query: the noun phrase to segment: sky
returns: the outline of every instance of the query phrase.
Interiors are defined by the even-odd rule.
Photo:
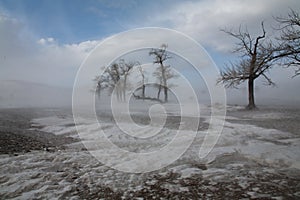
[[[272,34],[274,22],[273,16],[285,16],[290,8],[300,11],[300,0],[200,0],[196,1],[164,0],[149,1],[137,0],[75,0],[71,1],[63,0],[0,0],[0,80],[18,80],[72,88],[77,71],[84,60],[95,46],[109,36],[133,29],[147,27],[158,27],[174,29],[189,36],[202,45],[220,69],[224,68],[224,63],[237,59],[237,55],[232,54],[232,50],[236,41],[219,30],[225,28],[236,30],[240,24],[247,26],[251,34],[256,35],[260,34],[260,22],[265,21],[267,34]],[[276,98],[282,98],[300,100],[298,93],[292,92],[292,88],[299,92],[299,78],[289,79],[293,74],[292,69],[274,69],[271,74],[278,87],[267,89],[261,84],[256,85],[261,94],[270,93]],[[241,85],[241,90],[232,92],[232,94],[239,95],[245,93],[245,86]]]

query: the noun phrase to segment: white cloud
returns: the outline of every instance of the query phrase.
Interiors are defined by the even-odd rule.
[[[37,40],[31,32],[26,29],[26,26],[19,21],[8,17],[0,16],[0,31],[1,39],[3,42],[0,47],[0,65],[1,67],[0,80],[20,80],[43,83],[53,85],[72,87],[73,82],[77,71],[81,63],[88,54],[96,45],[100,41],[86,41],[76,44],[66,44],[62,45],[57,43],[53,37],[43,38]]]
[[[80,43],[70,44],[59,44],[54,38],[48,37],[37,39],[20,21],[4,16],[0,15],[0,33],[1,37],[0,54],[0,80],[20,80],[72,87],[74,79],[81,63],[91,51],[100,41],[85,41]],[[255,33],[259,32],[259,25],[261,20],[266,20],[271,18],[273,14],[284,12],[288,10],[288,5],[293,8],[298,8],[300,7],[295,0],[281,1],[277,0],[271,1],[261,1],[257,0],[249,1],[225,0],[227,1],[216,0],[212,1],[187,2],[176,4],[169,9],[159,13],[154,13],[152,18],[145,24],[150,25],[169,24],[171,28],[174,28],[187,34],[193,37],[202,44],[212,47],[220,51],[226,51],[231,48],[234,43],[227,35],[219,31],[219,28],[230,27],[237,27],[241,23],[248,25],[249,29]],[[258,95],[268,93],[274,98],[291,96],[291,91],[296,91],[299,82],[295,78],[291,83],[287,76],[275,70],[273,75],[275,80],[278,84],[279,89],[275,88],[259,87]],[[118,41],[110,45],[120,45],[120,42],[129,43],[127,44],[143,42],[147,37],[152,37],[150,32],[148,36],[136,37],[135,40],[128,41]],[[116,54],[110,49],[100,52],[104,55]],[[292,98],[298,101],[300,97],[295,93]],[[160,42],[161,37],[156,40]],[[102,65],[99,62],[99,69]],[[238,93],[237,96],[243,96]]]
[[[284,1],[278,0],[263,0],[265,1],[257,0],[248,1],[232,0],[207,0],[205,1],[183,1],[162,12],[156,12],[149,20],[149,25],[156,26],[162,24],[168,24],[170,27],[183,32],[193,37],[202,44],[216,49],[220,51],[227,51],[232,48],[234,41],[227,35],[221,32],[220,29],[225,27],[232,28],[237,28],[241,24],[247,25],[253,34],[260,34],[260,22],[264,20],[269,24],[272,23],[272,15],[282,14],[286,14],[289,9],[292,8],[296,10],[300,10],[300,5],[298,0],[288,0]],[[268,29],[269,33],[273,30]]]
[[[55,39],[51,37],[47,38],[42,38],[38,40],[38,44],[44,45],[48,45],[55,42]]]
[[[168,26],[189,35],[206,47],[208,47],[218,52],[218,56],[222,56],[226,63],[225,57],[235,58],[230,53],[237,42],[232,38],[219,30],[223,28],[227,28],[237,30],[240,24],[247,26],[250,33],[254,36],[261,34],[261,28],[260,24],[263,20],[268,34],[275,34],[272,28],[274,21],[273,16],[279,16],[286,15],[292,7],[295,11],[300,10],[300,4],[298,0],[288,0],[284,1],[278,0],[266,0],[262,1],[258,0],[247,1],[233,0],[206,0],[202,1],[183,1],[176,4],[167,9],[163,8],[157,12],[152,14],[148,19],[147,26]],[[276,66],[270,71],[273,81],[278,84],[277,87],[272,87],[264,86],[260,80],[255,81],[257,89],[256,94],[258,104],[265,104],[269,103],[276,104],[289,104],[297,105],[299,101],[300,97],[297,86],[300,84],[300,78],[289,79],[293,73],[293,69],[283,69],[280,67]],[[237,90],[228,90],[228,98],[230,102],[242,104],[247,104],[247,96],[246,85],[241,85],[241,89]]]

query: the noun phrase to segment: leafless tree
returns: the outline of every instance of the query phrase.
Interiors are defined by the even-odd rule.
[[[300,22],[300,18],[299,14],[295,10],[291,9],[287,16],[281,17],[275,17],[275,20],[279,23],[279,27],[277,29],[281,30],[281,34],[278,39],[281,43],[280,42],[281,50],[281,54],[286,55],[284,56],[283,56],[281,60],[283,65],[287,66],[291,66],[295,67],[295,76],[300,75]]]
[[[162,88],[164,92],[164,102],[167,102],[168,100],[168,80],[176,76],[172,73],[170,65],[166,65],[165,62],[169,59],[171,58],[167,52],[167,46],[166,44],[162,44],[160,48],[156,49],[151,49],[151,51],[149,53],[150,56],[154,56],[154,60],[153,62],[154,64],[158,64],[158,66],[154,73],[153,74],[158,80],[158,88],[157,99],[160,99],[160,95]]]
[[[135,66],[140,64],[137,62],[125,62],[124,58],[123,60],[122,58],[119,63],[119,67],[121,75],[123,78],[123,82],[121,90],[122,90],[123,101],[127,100],[126,99],[126,93],[127,87],[128,81],[127,83],[128,74],[129,76],[131,69]]]
[[[131,69],[135,66],[139,66],[139,70],[142,78],[142,87],[138,89],[142,89],[142,94],[141,96],[134,94],[133,95],[137,99],[158,101],[161,102],[168,102],[168,88],[173,85],[168,83],[168,80],[176,76],[171,70],[170,65],[166,65],[166,61],[171,58],[168,54],[166,50],[168,45],[163,44],[160,48],[156,49],[152,49],[149,53],[150,56],[154,56],[154,60],[153,63],[158,65],[154,73],[153,74],[157,79],[159,83],[154,85],[158,87],[158,91],[157,98],[153,97],[146,97],[145,92],[146,88],[145,77],[145,73],[141,67],[139,62],[127,62],[122,59],[117,62],[115,62],[108,66],[104,72],[101,76],[96,77],[97,86],[96,90],[100,97],[100,92],[105,89],[109,89],[111,93],[114,90],[118,100],[121,101],[126,101],[126,92],[128,83],[127,78],[130,73]],[[163,89],[164,93],[164,101],[160,100],[160,94]]]
[[[118,101],[121,101],[122,99],[122,91],[121,78],[121,74],[119,65],[117,63],[113,63],[106,71],[108,75],[109,84],[109,88],[111,92],[114,90],[115,90]]]
[[[279,55],[280,50],[276,46],[267,35],[264,27],[264,23],[262,21],[261,25],[261,29],[262,33],[255,37],[251,36],[246,26],[244,29],[241,25],[238,31],[236,32],[225,30],[221,30],[224,32],[237,39],[236,47],[233,52],[240,54],[240,58],[237,62],[226,65],[225,69],[221,72],[221,76],[217,81],[224,83],[228,87],[235,87],[246,81],[248,82],[248,104],[247,108],[252,109],[256,108],[254,96],[254,84],[255,80],[259,77],[263,77],[268,85],[274,85],[271,79],[267,73],[277,60],[284,55]]]
[[[96,83],[96,94],[98,94],[98,98],[100,99],[101,93],[102,90],[109,87],[108,84],[109,86],[109,76],[108,78],[107,74],[103,74],[100,76],[96,76],[94,80]]]
[[[128,83],[127,79],[131,69],[138,63],[134,62],[124,62],[126,61],[122,59],[118,61],[120,62],[116,62],[112,63],[109,67],[108,66],[102,75],[98,77],[96,77],[97,84],[96,93],[97,91],[99,96],[102,89],[108,89],[111,93],[114,89],[115,90],[117,98],[120,101],[125,101],[126,99],[126,92]]]

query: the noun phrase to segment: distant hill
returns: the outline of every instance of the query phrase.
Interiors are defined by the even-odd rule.
[[[72,88],[63,88],[36,83],[29,82],[25,81],[5,80],[0,80],[0,108],[4,108],[27,107],[52,107],[71,106],[72,98]]]

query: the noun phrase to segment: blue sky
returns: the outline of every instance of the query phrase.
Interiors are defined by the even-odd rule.
[[[211,52],[216,56],[217,52],[214,49],[216,45],[207,44],[207,41],[196,38],[201,34],[218,35],[215,33],[210,33],[210,29],[215,24],[214,31],[217,32],[220,28],[237,26],[241,23],[244,23],[251,27],[255,23],[268,19],[273,15],[285,13],[290,8],[300,7],[297,0],[289,0],[285,1],[273,0],[262,1],[214,0],[183,1],[177,0],[158,0],[154,1],[136,0],[91,0],[87,1],[79,0],[0,0],[0,13],[21,21],[37,38],[53,38],[61,44],[79,43],[88,40],[99,40],[114,34],[134,28],[138,28],[146,26],[154,26],[172,28],[183,32],[191,36],[201,43]],[[202,28],[208,28],[204,34],[201,28],[201,20],[206,20]],[[203,15],[211,18],[203,17]],[[219,24],[217,21],[223,22]]]
[[[87,1],[83,5],[82,1],[62,1],[58,0],[48,1],[43,0],[39,1],[33,0],[27,1],[2,1],[1,5],[10,15],[20,19],[32,30],[40,37],[52,37],[63,43],[69,43],[78,42],[89,39],[97,39],[97,37],[104,35],[108,35],[121,30],[121,28],[119,27],[112,26],[114,19],[108,18],[106,13],[101,14],[99,10],[104,10],[105,6],[102,4],[95,1]],[[118,18],[121,13],[112,8],[108,14]]]
[[[260,34],[260,22],[265,20],[267,34],[273,34],[272,26],[274,22],[273,16],[286,15],[290,8],[300,10],[299,0],[242,0],[189,0],[185,1],[175,0],[158,0],[154,1],[132,0],[68,0],[0,0],[0,81],[9,79],[29,81],[67,87],[72,87],[78,69],[82,62],[93,48],[106,37],[135,28],[152,27],[170,28],[181,32],[193,38],[206,49],[219,68],[223,67],[225,62],[239,58],[231,52],[236,41],[220,31],[221,28],[228,28],[237,29],[240,24],[246,25],[254,36]],[[290,88],[286,80],[281,78],[283,72],[274,72],[273,76],[278,85],[285,85],[282,89]],[[286,70],[285,73],[288,78],[293,72]],[[278,92],[278,88],[269,90],[274,90],[274,94]],[[292,80],[291,86],[295,84],[295,79]]]
[[[88,1],[76,0],[69,1],[57,0],[1,0],[0,5],[3,11],[9,14],[10,16],[15,17],[21,20],[40,37],[52,37],[63,43],[72,43],[101,38],[113,34],[132,28],[140,27],[141,19],[146,19],[151,18],[152,10],[156,10],[160,7],[164,7],[170,3],[174,4],[177,1],[156,1],[151,3],[151,1],[136,1],[132,0],[126,1],[92,0]]]

